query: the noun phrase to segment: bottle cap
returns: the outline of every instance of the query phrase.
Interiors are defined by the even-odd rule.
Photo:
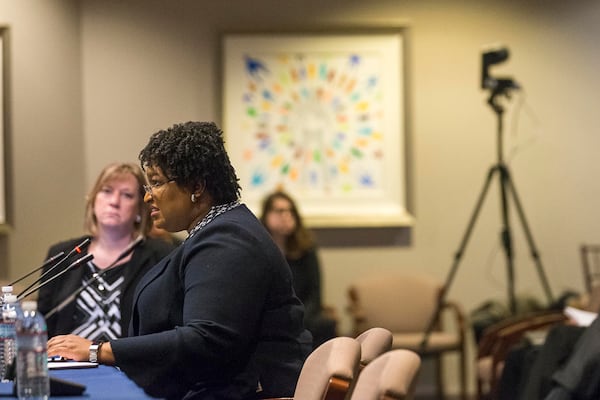
[[[35,301],[23,301],[21,305],[21,308],[25,311],[36,311],[37,309],[37,302]]]

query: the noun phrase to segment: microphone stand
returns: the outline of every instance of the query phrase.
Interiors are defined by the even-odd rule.
[[[61,257],[65,254],[63,250],[57,254],[49,258],[39,267],[31,271],[25,275],[10,283],[9,286],[13,286],[17,283],[28,277],[34,273],[39,271],[51,264],[56,260]],[[55,268],[56,266],[60,264],[60,262],[55,265],[55,266],[51,268],[51,270]],[[62,262],[64,259],[60,261]]]
[[[63,309],[70,303],[84,290],[97,280],[103,275],[109,271],[117,267],[117,263],[130,254],[144,239],[143,235],[139,235],[133,242],[106,268],[100,272],[96,273],[81,286],[76,290],[72,293],[60,303],[44,315],[47,320],[55,314]]]
[[[59,266],[72,255],[75,253],[81,253],[83,247],[87,246],[91,241],[89,237],[84,239],[81,243],[76,246],[65,256],[61,259],[53,266],[45,272],[37,279],[35,280],[20,293],[19,296],[25,292],[29,290],[36,284],[40,283],[44,277],[54,270]],[[11,284],[11,286],[16,283],[35,272],[36,272],[48,265],[57,258],[65,253],[60,251],[60,253],[52,257],[47,261],[39,268],[29,273],[23,277],[18,279]]]
[[[82,257],[78,259],[62,271],[49,279],[41,283],[37,286],[32,289],[27,289],[22,292],[17,296],[18,300],[21,300],[28,296],[37,291],[42,287],[48,284],[59,277],[77,267],[84,263],[94,258],[93,254],[87,254]]]

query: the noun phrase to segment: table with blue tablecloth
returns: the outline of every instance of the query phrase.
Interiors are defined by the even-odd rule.
[[[56,378],[84,385],[87,386],[82,396],[51,396],[52,399],[76,400],[76,399],[121,400],[153,399],[139,387],[122,372],[118,369],[114,367],[100,365],[100,366],[92,368],[60,369],[50,371],[50,376]],[[13,398],[13,383],[0,383],[0,398]]]

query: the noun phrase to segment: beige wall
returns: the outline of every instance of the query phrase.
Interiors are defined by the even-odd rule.
[[[10,131],[8,176],[9,184],[8,199],[12,231],[9,235],[0,237],[0,273],[3,278],[13,278],[38,265],[45,256],[49,244],[59,236],[71,236],[81,232],[81,221],[84,190],[85,165],[83,151],[81,77],[81,42],[79,1],[21,1],[0,0],[0,24],[10,27],[10,49],[9,66],[11,77],[9,83]]]
[[[83,196],[99,169],[111,160],[134,160],[150,133],[175,122],[194,119],[220,120],[218,54],[220,32],[228,30],[356,24],[393,25],[409,27],[409,115],[410,203],[417,222],[411,230],[333,232],[336,245],[322,247],[325,301],[338,307],[344,331],[350,326],[344,314],[346,286],[354,279],[382,270],[392,269],[427,272],[445,280],[488,171],[496,157],[496,117],[486,102],[488,93],[479,88],[481,46],[501,42],[511,48],[511,60],[493,69],[493,74],[511,76],[526,89],[505,101],[505,138],[511,173],[555,295],[567,288],[582,289],[578,244],[600,241],[597,224],[600,166],[595,156],[600,145],[598,102],[600,55],[595,42],[600,35],[600,3],[593,1],[387,1],[259,0],[197,1],[193,0],[15,1],[0,1],[0,21],[12,25],[12,165],[14,231],[0,241],[2,273],[14,277],[40,262],[50,242],[80,233]],[[494,180],[448,296],[458,300],[469,310],[490,297],[506,299],[505,265],[499,241],[500,219],[498,187]],[[540,283],[518,220],[513,218],[518,291],[541,295]],[[372,237],[382,237],[381,243],[374,243]]]

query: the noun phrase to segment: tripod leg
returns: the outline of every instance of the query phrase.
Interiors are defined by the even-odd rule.
[[[539,277],[549,303],[553,303],[553,297],[549,283],[540,259],[539,253],[534,242],[531,232],[527,223],[525,215],[515,187],[508,170],[504,165],[500,167],[505,171],[507,187],[512,195],[513,200],[515,204],[528,244],[531,254],[536,266]]]
[[[479,196],[474,210],[467,226],[467,228],[456,253],[455,252],[454,260],[437,300],[436,308],[431,318],[425,331],[423,339],[420,345],[421,351],[425,351],[429,337],[435,325],[446,296],[448,290],[453,280],[473,229],[494,174],[499,171],[496,165],[489,169],[481,192]]]
[[[512,241],[512,237],[510,225],[507,193],[509,181],[508,172],[503,164],[499,164],[498,169],[500,173],[500,184],[501,204],[502,230],[501,237],[506,259],[507,271],[507,286],[509,303],[511,314],[516,315],[516,303],[515,290],[514,257]]]

